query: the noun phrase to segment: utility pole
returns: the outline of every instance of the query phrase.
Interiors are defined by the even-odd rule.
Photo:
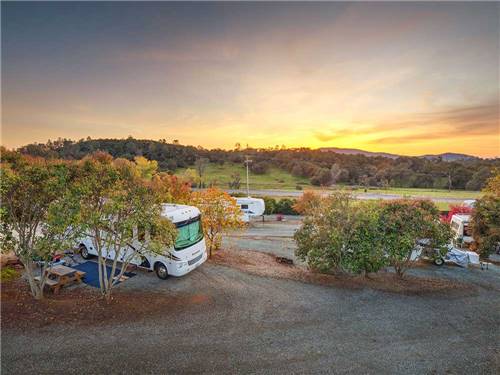
[[[247,192],[247,196],[250,197],[249,190],[249,164],[253,161],[251,160],[250,160],[248,156],[245,156],[245,160],[244,162],[246,165],[246,178]]]

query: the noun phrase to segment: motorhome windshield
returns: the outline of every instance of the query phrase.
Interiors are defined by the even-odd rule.
[[[174,246],[175,250],[181,250],[189,247],[199,242],[203,237],[203,231],[201,223],[200,216],[182,222],[176,223],[176,226],[178,231],[178,235]]]

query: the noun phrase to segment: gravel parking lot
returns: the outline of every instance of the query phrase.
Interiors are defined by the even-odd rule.
[[[59,373],[352,373],[375,374],[497,374],[500,370],[500,267],[492,265],[489,270],[465,269],[453,266],[420,267],[411,271],[412,275],[455,280],[471,284],[468,290],[447,294],[427,294],[393,293],[369,289],[353,289],[312,284],[291,280],[260,276],[208,262],[185,277],[161,281],[152,273],[143,272],[119,285],[116,289],[126,292],[152,291],[158,295],[186,297],[183,301],[191,301],[151,318],[141,318],[130,315],[130,322],[91,322],[85,327],[57,323],[33,331],[2,330],[2,374]],[[301,222],[289,217],[284,223],[268,219],[265,223],[255,222],[244,231],[232,233],[223,244],[237,250],[267,251],[274,254],[293,258],[294,245],[291,237]]]
[[[444,266],[419,269],[414,272],[461,279],[471,284],[472,292],[461,295],[406,295],[368,290],[352,290],[308,284],[295,281],[256,276],[227,267],[207,263],[185,277],[161,281],[150,273],[142,273],[118,286],[123,290],[138,291],[146,289],[170,295],[192,295],[198,303],[166,313],[153,319],[135,319],[132,315],[128,323],[111,323],[89,322],[89,328],[55,324],[35,331],[26,332],[2,330],[2,374],[59,373],[354,373],[375,374],[379,373],[416,374],[428,373],[445,374],[496,374],[500,369],[500,269],[494,265],[487,271]]]
[[[283,221],[278,222],[275,215],[266,215],[264,223],[258,219],[253,219],[251,223],[243,230],[233,232],[224,238],[224,248],[257,251],[270,253],[298,261],[294,254],[296,246],[292,236],[302,223],[300,217],[294,216],[285,216]]]

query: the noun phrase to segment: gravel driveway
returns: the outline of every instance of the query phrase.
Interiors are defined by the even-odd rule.
[[[298,216],[285,216],[285,220],[278,222],[275,215],[266,215],[264,223],[259,219],[255,219],[243,230],[239,230],[231,233],[224,238],[223,244],[225,248],[256,251],[270,253],[279,256],[286,257],[292,259],[296,262],[298,261],[294,254],[296,247],[293,237],[294,233],[301,226],[302,218]]]
[[[160,281],[152,273],[141,273],[118,287],[133,290],[151,289],[161,293],[198,296],[202,302],[159,318],[139,321],[133,319],[127,324],[92,325],[88,328],[55,325],[32,332],[2,331],[2,374],[79,373],[288,373],[439,374],[495,374],[500,370],[500,268],[493,266],[487,271],[449,267],[421,269],[415,272],[462,279],[474,285],[474,292],[458,296],[435,295],[417,296],[386,293],[369,290],[350,290],[327,287],[287,280],[255,276],[229,268],[208,263],[185,277]]]

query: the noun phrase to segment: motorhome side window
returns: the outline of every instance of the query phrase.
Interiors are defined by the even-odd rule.
[[[248,204],[242,204],[241,207],[241,209],[248,209]]]

